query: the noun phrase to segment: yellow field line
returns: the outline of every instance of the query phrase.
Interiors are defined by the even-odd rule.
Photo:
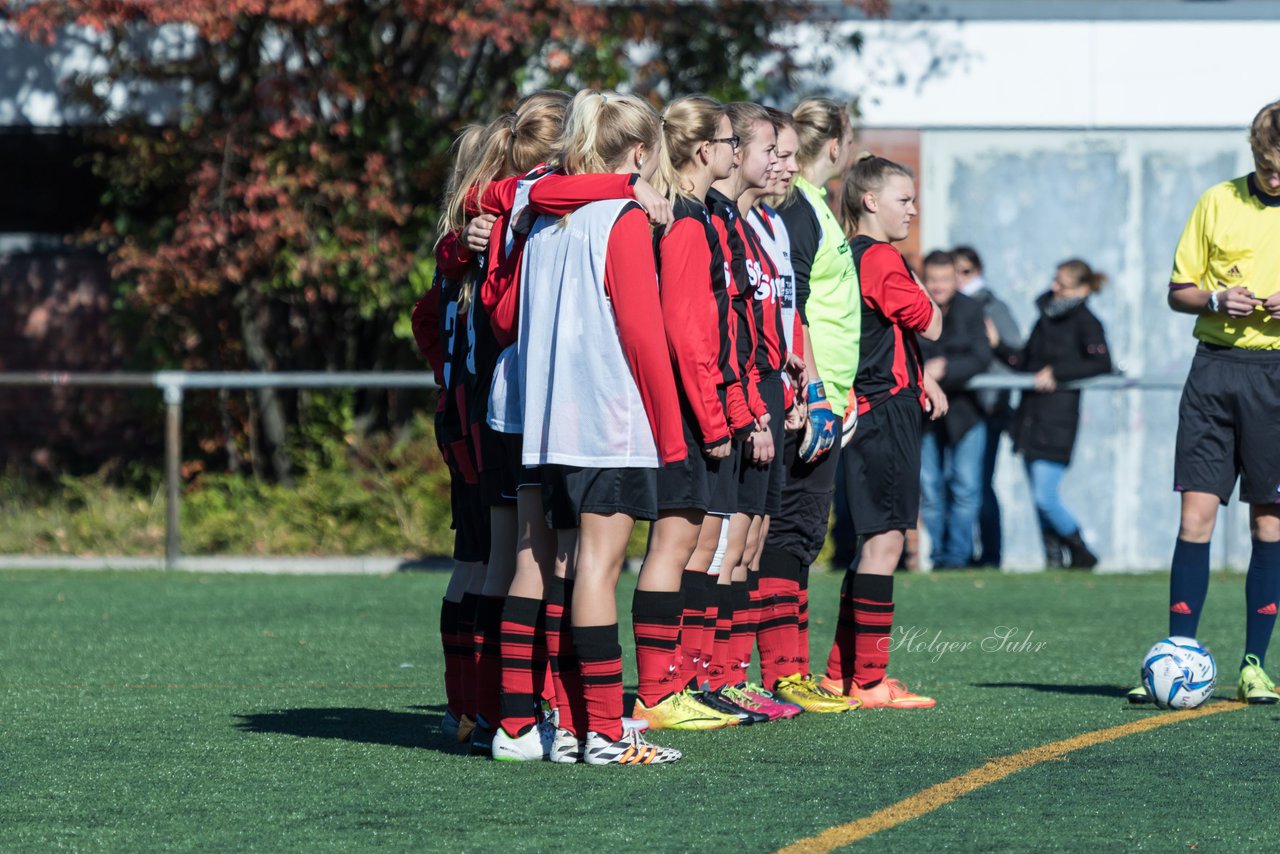
[[[1245,703],[1219,702],[1198,708],[1146,717],[1127,723],[1083,734],[994,759],[980,767],[930,787],[905,799],[860,819],[833,827],[815,836],[799,840],[781,849],[777,854],[824,854],[931,812],[971,792],[1001,780],[1014,773],[1080,749],[1194,718],[1245,708]]]

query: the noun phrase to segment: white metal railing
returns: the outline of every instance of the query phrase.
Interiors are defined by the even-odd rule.
[[[439,387],[429,372],[284,372],[266,373],[160,371],[152,373],[90,373],[39,371],[35,372],[0,372],[0,387],[80,387],[155,388],[162,392],[166,411],[165,448],[165,480],[166,534],[163,565],[167,569],[174,569],[181,557],[180,506],[180,475],[183,401],[187,390],[287,388],[297,389],[336,388],[401,388],[434,389]],[[1182,389],[1182,381],[1150,380],[1113,374],[1060,384],[1062,389],[1150,390],[1175,391]],[[1030,374],[988,373],[973,378],[968,386],[973,389],[1022,390],[1034,387]]]
[[[180,509],[180,475],[183,401],[187,390],[287,388],[406,388],[435,389],[439,386],[428,372],[301,372],[253,373],[162,371],[149,373],[0,372],[0,387],[73,387],[155,388],[162,391],[166,413],[165,442],[165,480],[166,530],[164,568],[173,570],[181,556]]]

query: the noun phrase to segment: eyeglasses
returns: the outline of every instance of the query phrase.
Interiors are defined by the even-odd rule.
[[[713,138],[706,141],[712,143],[726,143],[731,145],[732,149],[736,151],[740,147],[741,139],[737,134],[729,137],[719,138]]]

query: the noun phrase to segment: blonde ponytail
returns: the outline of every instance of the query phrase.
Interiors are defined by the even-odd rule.
[[[659,157],[659,168],[654,180],[655,188],[672,202],[679,196],[700,202],[682,187],[681,172],[694,161],[695,153],[702,144],[714,138],[720,121],[726,113],[723,105],[708,96],[695,95],[680,98],[670,103],[662,113],[662,129],[663,141]]]
[[[840,140],[850,125],[848,109],[833,100],[825,98],[805,98],[791,111],[798,140],[797,161],[803,171],[818,161],[823,154],[826,144],[833,140]]]
[[[559,148],[561,166],[567,174],[605,173],[614,171],[621,165],[628,151],[639,142],[648,146],[652,156],[659,156],[661,144],[661,126],[659,117],[650,104],[637,96],[583,89],[574,97],[569,107]]]

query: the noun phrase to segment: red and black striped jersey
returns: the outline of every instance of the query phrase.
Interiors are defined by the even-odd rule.
[[[711,217],[704,204],[678,196],[674,205],[674,223],[656,240],[661,303],[668,344],[682,401],[691,414],[704,448],[730,440],[730,428],[720,392],[724,385],[736,381],[732,340],[724,334],[726,328],[720,320],[730,312],[726,269],[719,239],[711,223]]]
[[[755,420],[768,412],[758,391],[759,374],[755,357],[757,331],[749,304],[751,291],[750,277],[747,268],[747,253],[743,235],[744,227],[734,202],[714,188],[707,193],[706,204],[730,273],[728,283],[729,311],[721,318],[725,335],[733,341],[734,371],[739,381],[725,386],[730,428],[740,435],[750,430]]]
[[[786,362],[787,347],[782,317],[782,293],[778,267],[763,244],[751,223],[741,216],[739,222],[747,255],[746,264],[750,297],[749,304],[757,334],[755,357],[757,369],[761,374],[779,371]]]
[[[859,415],[903,391],[915,395],[923,409],[925,402],[921,378],[922,362],[917,333],[927,329],[933,318],[933,304],[910,272],[900,252],[890,244],[858,235],[850,243],[853,261],[860,285],[862,299],[860,357],[855,383]]]

